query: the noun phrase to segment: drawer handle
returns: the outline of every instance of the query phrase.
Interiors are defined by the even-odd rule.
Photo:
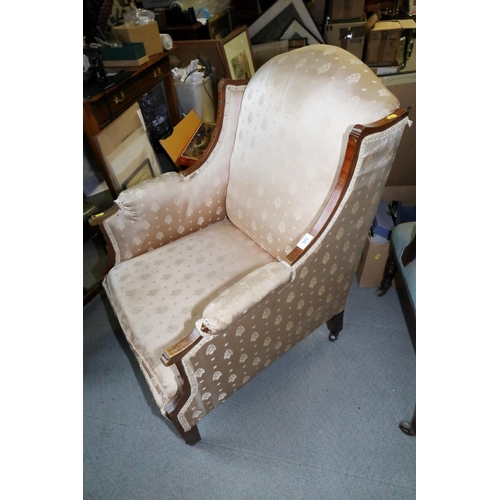
[[[125,99],[125,94],[122,90],[118,95],[115,94],[113,98],[115,104],[117,104],[121,102]]]
[[[161,74],[161,72],[162,72],[160,67],[157,68],[153,70],[153,75],[155,78]]]

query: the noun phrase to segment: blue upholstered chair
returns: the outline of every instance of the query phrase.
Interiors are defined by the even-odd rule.
[[[414,326],[416,323],[416,222],[406,222],[397,225],[392,231],[391,240],[391,252],[385,270],[383,279],[377,293],[380,296],[384,295],[391,286],[394,276],[399,273],[403,281],[406,298],[409,305],[411,320]],[[415,435],[416,431],[416,409],[415,409],[411,422],[404,421],[400,422],[399,426],[404,433],[410,435]]]

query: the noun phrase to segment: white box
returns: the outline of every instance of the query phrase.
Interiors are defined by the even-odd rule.
[[[215,101],[212,81],[209,75],[202,81],[192,83],[174,82],[176,89],[180,111],[182,115],[187,115],[193,108],[202,122],[211,123],[215,123]]]

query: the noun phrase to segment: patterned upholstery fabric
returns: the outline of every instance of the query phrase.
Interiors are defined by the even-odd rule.
[[[110,239],[116,254],[116,264],[155,249],[188,234],[201,229],[216,221],[224,220],[226,213],[225,203],[228,174],[229,160],[234,142],[237,119],[244,87],[229,86],[226,93],[226,110],[220,138],[214,150],[203,166],[192,174],[185,177],[172,172],[142,183],[120,193],[116,202],[121,210],[104,222],[104,227]]]
[[[277,56],[264,65],[250,81],[243,99],[234,149],[231,159],[230,176],[227,197],[227,212],[230,220],[276,258],[284,258],[311,226],[324,206],[338,178],[350,131],[354,125],[375,122],[399,107],[399,102],[365,64],[341,48],[318,44]]]
[[[257,303],[258,303],[275,290],[291,281],[294,276],[291,268],[288,264],[282,263],[274,262],[257,269],[243,278],[237,283],[222,293],[207,306],[203,312],[203,325],[209,329],[211,334],[216,334],[223,330],[242,317]]]
[[[388,131],[370,136],[363,141],[353,181],[342,205],[324,233],[303,258],[294,266],[295,280],[272,293],[259,302],[243,317],[231,325],[219,335],[206,336],[183,360],[192,388],[192,395],[180,413],[180,420],[186,430],[197,424],[205,415],[220,404],[245,383],[332,317],[344,309],[350,286],[362,253],[363,246],[405,126],[408,121],[403,121]]]
[[[153,385],[161,384],[158,388],[167,401],[167,395],[172,398],[172,381],[171,368],[165,368],[159,359],[165,348],[171,346],[191,333],[197,320],[201,318],[206,305],[247,274],[275,260],[226,219],[197,232],[190,234],[156,250],[119,264],[110,271],[104,281],[104,286],[126,336],[134,351],[139,354],[143,366],[154,380]]]
[[[170,173],[123,192],[117,201],[120,210],[103,223],[117,256],[117,263],[105,279],[104,286],[126,336],[163,414],[177,391],[177,368],[163,366],[160,361],[161,352],[197,329],[203,338],[180,360],[189,380],[187,402],[174,412],[179,423],[186,432],[255,375],[344,308],[350,286],[387,177],[408,119],[363,139],[351,181],[340,204],[325,230],[293,266],[280,262],[315,221],[336,183],[352,126],[381,120],[398,107],[398,102],[366,66],[341,48],[320,45],[299,49],[269,61],[251,79],[242,97],[244,86],[227,88],[222,135],[213,153],[200,169],[186,178]]]

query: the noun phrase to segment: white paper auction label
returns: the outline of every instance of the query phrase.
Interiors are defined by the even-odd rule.
[[[298,247],[302,250],[312,241],[313,237],[311,234],[307,233],[306,233],[297,244]]]

